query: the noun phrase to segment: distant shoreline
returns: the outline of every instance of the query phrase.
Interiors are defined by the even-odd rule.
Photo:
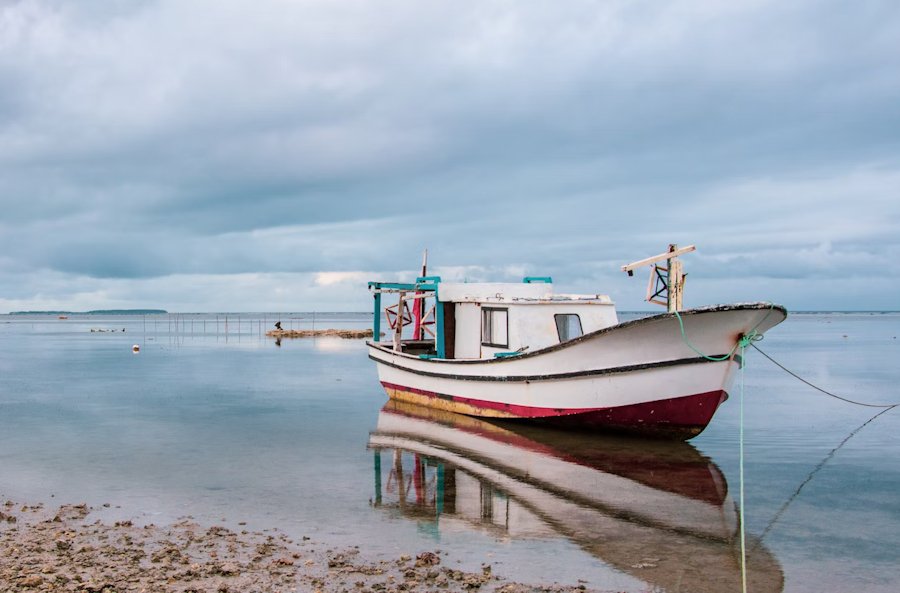
[[[96,310],[80,312],[74,311],[14,311],[9,313],[9,315],[128,315],[151,314],[167,314],[169,311],[158,309],[112,309],[108,310]]]

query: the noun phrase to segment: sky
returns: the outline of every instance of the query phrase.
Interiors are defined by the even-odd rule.
[[[160,308],[172,311],[368,311],[367,280],[412,281],[427,247],[430,271],[448,281],[518,281],[525,275],[553,276],[557,291],[609,294],[621,310],[648,310],[645,271],[628,278],[620,266],[665,251],[669,243],[697,245],[697,252],[685,256],[685,306],[771,300],[795,310],[900,310],[900,4],[894,0],[678,0],[658,1],[434,0],[0,0],[0,311]]]

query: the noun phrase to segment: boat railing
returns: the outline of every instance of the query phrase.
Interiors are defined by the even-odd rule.
[[[373,335],[377,342],[381,334],[381,321],[384,312],[393,332],[394,351],[423,355],[433,355],[438,359],[446,356],[443,308],[437,299],[438,287],[442,278],[438,276],[419,276],[414,283],[379,282],[369,282],[368,286],[374,297],[373,310]],[[434,328],[433,339],[423,339],[424,331],[410,340],[402,340],[403,327],[413,321],[406,313],[408,309],[406,304],[410,301],[423,300],[433,298],[435,302],[434,311]],[[398,304],[383,308],[382,294],[398,294]],[[396,311],[392,320],[386,313],[395,307]],[[422,316],[418,315],[418,323],[421,324]],[[416,303],[421,311],[425,308]]]

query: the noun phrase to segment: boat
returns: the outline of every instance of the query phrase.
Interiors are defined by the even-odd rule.
[[[443,282],[439,276],[428,276],[424,260],[421,275],[412,283],[368,282],[374,299],[372,340],[367,341],[369,358],[375,362],[380,382],[390,398],[478,417],[514,419],[578,429],[623,431],[657,437],[688,439],[701,433],[729,394],[745,345],[787,318],[785,307],[763,301],[683,309],[684,274],[679,256],[696,248],[671,245],[665,253],[622,266],[627,274],[647,265],[651,271],[646,300],[667,306],[666,313],[620,322],[612,299],[604,294],[562,294],[554,292],[551,277],[525,277],[521,283],[473,283]],[[392,331],[381,334],[382,317]],[[383,308],[393,296],[398,301]]]
[[[605,591],[622,572],[644,583],[639,590],[713,592],[742,590],[738,514],[725,477],[717,465],[690,444],[601,434],[578,434],[537,425],[475,418],[391,399],[382,409],[367,444],[374,456],[374,508],[416,522],[418,530],[442,540],[452,534],[473,530],[498,541],[567,539],[598,561],[596,568],[609,571],[610,583],[595,583]],[[779,593],[784,589],[784,575],[780,563],[758,538],[747,538],[747,591]]]

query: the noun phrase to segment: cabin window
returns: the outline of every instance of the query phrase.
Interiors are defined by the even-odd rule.
[[[564,342],[582,336],[583,332],[579,316],[576,314],[555,314],[555,320],[560,342]]]
[[[494,347],[508,347],[508,311],[504,308],[488,308],[486,307],[482,309],[482,345]]]

